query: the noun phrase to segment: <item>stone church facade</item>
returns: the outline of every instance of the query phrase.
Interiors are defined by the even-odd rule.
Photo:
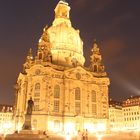
[[[30,98],[32,98],[34,105],[32,116],[32,130],[38,130],[58,132],[71,132],[73,133],[79,130],[88,129],[88,131],[95,131],[102,126],[104,130],[108,125],[109,110],[108,101],[108,87],[110,83],[102,63],[102,58],[98,47],[96,42],[93,43],[93,49],[91,50],[90,63],[89,67],[84,67],[85,59],[83,52],[83,43],[81,39],[79,34],[79,30],[74,29],[71,24],[69,16],[70,7],[66,1],[60,0],[55,9],[55,17],[53,22],[50,27],[46,26],[43,31],[43,33],[38,43],[38,48],[37,53],[35,57],[33,57],[31,48],[26,58],[26,61],[23,65],[23,71],[19,75],[16,86],[15,113],[15,117],[16,129],[21,130],[23,125],[27,108],[27,103]]]

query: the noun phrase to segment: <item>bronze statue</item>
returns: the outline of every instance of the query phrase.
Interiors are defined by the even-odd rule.
[[[32,98],[31,96],[29,100],[28,100],[27,113],[25,114],[30,115],[31,115],[33,110],[34,103],[32,99]]]
[[[33,109],[34,103],[32,99],[32,97],[30,97],[30,99],[28,101],[27,111],[25,115],[25,121],[22,128],[24,130],[32,130],[31,121],[31,117]]]

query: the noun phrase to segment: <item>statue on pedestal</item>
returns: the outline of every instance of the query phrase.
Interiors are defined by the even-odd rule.
[[[31,97],[30,98],[28,101],[27,111],[25,115],[25,121],[23,126],[23,130],[31,130],[32,129],[31,122],[31,117],[33,109],[34,103]]]
[[[28,115],[32,115],[32,111],[33,109],[34,103],[31,97],[28,101],[28,105],[26,114]]]

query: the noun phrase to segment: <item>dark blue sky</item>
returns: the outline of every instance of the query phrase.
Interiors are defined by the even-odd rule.
[[[98,42],[106,69],[111,81],[110,92],[110,97],[119,100],[123,99],[131,95],[140,95],[140,51],[140,7],[140,0],[71,0],[67,0],[71,7],[71,13],[70,15],[73,27],[80,30],[81,37],[84,43],[84,54],[86,58],[86,66],[90,65],[89,64],[89,54],[92,47],[93,41],[95,37]],[[14,92],[13,87],[17,79],[18,75],[22,69],[22,64],[24,63],[27,52],[31,48],[36,52],[37,48],[37,44],[40,37],[42,33],[43,28],[48,24],[50,26],[54,18],[54,9],[59,0],[1,0],[0,3],[0,103],[12,104],[14,100]]]

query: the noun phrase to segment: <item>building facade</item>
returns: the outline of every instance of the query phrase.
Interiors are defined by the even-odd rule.
[[[131,96],[131,97],[126,99],[126,100],[123,101],[123,105],[124,121],[124,129],[127,130],[139,130],[140,132],[140,96]]]
[[[13,131],[14,129],[13,113],[13,106],[9,105],[0,105],[0,134],[3,133],[9,133]]]
[[[44,130],[59,132],[74,132],[79,130],[88,129],[88,131],[94,131],[98,129],[101,131],[105,131],[108,124],[109,113],[108,98],[108,87],[110,83],[109,79],[105,71],[100,52],[96,42],[94,42],[93,47],[90,58],[90,63],[89,67],[84,67],[85,59],[83,52],[83,42],[80,37],[80,31],[73,28],[70,20],[69,15],[70,7],[66,1],[60,0],[55,9],[55,17],[53,22],[50,27],[46,26],[43,31],[43,33],[38,43],[38,48],[37,53],[35,57],[33,57],[31,48],[30,49],[25,62],[23,66],[23,71],[19,75],[16,86],[15,87],[16,91],[15,106],[15,117],[16,127],[19,131],[22,128],[24,121],[27,108],[27,103],[31,96],[34,103],[34,107],[32,115],[32,128],[35,130]]]
[[[109,105],[109,117],[110,131],[115,132],[122,130],[123,126],[123,121],[124,115],[123,117],[124,113],[123,115],[122,103],[121,102],[115,101],[111,99],[110,98]]]

